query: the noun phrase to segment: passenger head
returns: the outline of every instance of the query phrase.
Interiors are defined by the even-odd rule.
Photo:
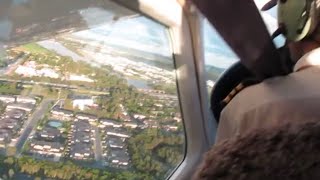
[[[282,126],[251,132],[240,137],[236,137],[214,146],[205,156],[202,164],[195,174],[194,179],[199,180],[271,180],[307,180],[320,179],[320,122],[309,122],[307,123]]]
[[[316,48],[320,47],[320,40],[319,36],[320,32],[319,24],[320,12],[320,0],[278,0],[278,22],[280,27],[281,27],[286,38],[290,49],[291,55],[293,60],[296,61],[305,54],[310,51]],[[274,1],[276,4],[276,0],[271,0]]]

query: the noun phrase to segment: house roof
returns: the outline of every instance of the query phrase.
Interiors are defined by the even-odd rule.
[[[58,129],[54,128],[47,127],[38,132],[40,135],[56,136],[60,136],[61,134],[61,133]]]
[[[106,139],[106,143],[110,146],[112,147],[113,146],[122,147],[126,145],[122,139],[122,138],[113,137],[109,137]]]
[[[26,114],[26,112],[22,110],[16,109],[13,109],[6,111],[5,114],[2,115],[5,116],[12,118],[20,118]]]
[[[93,153],[91,146],[92,145],[90,145],[83,143],[77,143],[71,146],[71,148],[70,153],[73,154],[78,153],[80,154],[91,153],[89,154]]]
[[[0,95],[0,98],[16,98],[14,96],[8,95]]]
[[[105,129],[107,134],[113,133],[116,134],[121,134],[126,136],[130,136],[129,132],[124,128],[111,128],[109,127]]]
[[[72,133],[74,141],[76,139],[77,139],[81,141],[88,140],[90,140],[91,134],[90,132],[77,131]]]
[[[23,100],[36,101],[34,98],[25,96],[17,96],[17,100]]]
[[[110,151],[110,155],[112,158],[113,159],[114,159],[121,161],[129,161],[130,159],[129,154],[125,151],[127,150],[121,149],[114,149]]]
[[[31,146],[39,145],[40,146],[50,146],[52,150],[53,149],[57,149],[64,148],[64,145],[60,144],[62,143],[56,142],[40,141],[32,141],[31,144]]]
[[[84,117],[85,118],[93,119],[97,119],[97,116],[95,115],[90,114],[86,113],[77,113],[76,116],[78,118]]]
[[[121,122],[118,121],[113,119],[99,119],[99,122],[102,123],[107,123],[105,124],[109,123],[107,124],[121,125]]]
[[[82,121],[78,121],[74,122],[73,127],[74,130],[79,131],[85,131],[92,128],[91,127],[91,126],[89,122],[85,120],[80,120]]]
[[[28,103],[9,103],[7,107],[8,107],[16,109],[20,109],[24,110],[25,109],[32,110],[35,106],[34,104]]]
[[[73,111],[68,110],[55,107],[56,108],[53,108],[51,112],[54,112],[66,114],[73,115]]]

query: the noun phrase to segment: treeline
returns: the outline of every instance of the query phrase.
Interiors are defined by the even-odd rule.
[[[17,83],[10,83],[4,82],[0,82],[0,94],[20,94],[21,91],[22,90],[17,88]]]
[[[132,162],[137,171],[147,173],[154,176],[157,179],[162,179],[168,175],[174,168],[178,166],[181,161],[183,160],[185,143],[182,135],[173,133],[167,134],[157,129],[147,129],[132,138],[129,139],[129,144],[128,148],[131,155]]]
[[[87,168],[81,167],[69,161],[64,163],[60,162],[59,163],[47,161],[39,161],[26,156],[20,158],[8,157],[0,156],[0,171],[2,179],[13,179],[20,174],[24,174],[31,175],[37,179],[49,178],[65,180],[88,180],[86,179],[95,180],[125,180],[130,179],[135,180],[146,179],[144,180],[153,179],[153,177],[143,173],[126,171],[117,171],[119,172],[108,170]]]
[[[83,75],[87,76],[95,81],[94,83],[82,81],[69,81],[63,78],[59,78],[55,79],[46,77],[39,77],[23,78],[26,80],[31,80],[47,82],[55,83],[59,83],[77,85],[85,87],[97,88],[114,87],[123,87],[124,84],[126,84],[125,80],[117,76],[111,72],[112,68],[109,66],[96,67],[88,61],[89,62],[77,61],[78,62],[73,61],[71,57],[65,56],[61,56],[52,51],[45,50],[44,49],[42,53],[42,47],[36,44],[32,44],[32,50],[30,54],[26,58],[25,56],[24,62],[29,61],[36,61],[40,65],[48,65],[52,68],[56,68],[60,69],[60,74],[66,77],[71,74]],[[16,77],[20,79],[22,77]]]

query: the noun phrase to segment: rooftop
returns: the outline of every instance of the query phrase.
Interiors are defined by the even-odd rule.
[[[34,146],[44,146],[42,147],[47,146],[48,148],[55,149],[63,149],[64,147],[65,146],[58,142],[39,141],[32,141],[31,144],[32,148]]]
[[[76,118],[83,119],[97,119],[97,116],[95,115],[90,114],[86,113],[77,113],[76,116]]]
[[[3,116],[13,118],[19,119],[21,118],[26,114],[25,111],[18,109],[11,109],[7,111],[3,114]]]
[[[34,104],[28,103],[10,103],[7,105],[7,109],[17,109],[27,111],[31,111],[35,106]]]
[[[60,113],[68,115],[73,115],[73,111],[68,110],[59,108],[57,107],[54,108],[50,111],[53,113]]]
[[[91,154],[93,152],[91,148],[91,145],[83,143],[77,143],[73,145],[72,145],[70,150],[70,154],[74,154],[73,155],[77,153],[81,154],[85,154],[86,153]]]

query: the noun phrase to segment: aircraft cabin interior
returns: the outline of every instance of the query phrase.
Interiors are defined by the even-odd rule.
[[[238,57],[209,22],[194,5],[184,6],[185,1],[167,0],[0,0],[0,7],[0,179],[61,179],[65,180],[72,179],[168,179],[173,180],[190,179],[205,153],[214,144],[217,125],[217,121],[210,107],[211,92],[220,77],[225,77],[230,67],[237,66]],[[276,11],[271,11],[260,13],[269,31],[273,32],[277,26]],[[275,44],[279,47],[284,44],[282,37],[275,39]],[[256,5],[259,9],[267,0],[255,0]]]

